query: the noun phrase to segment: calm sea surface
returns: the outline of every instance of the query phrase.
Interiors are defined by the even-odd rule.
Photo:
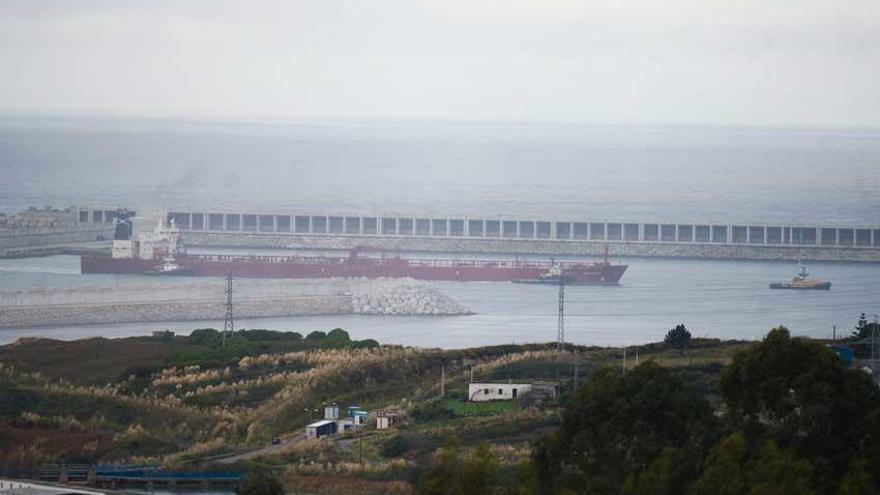
[[[0,118],[0,212],[12,212],[29,206],[86,204],[178,208],[501,216],[634,221],[880,224],[880,131],[833,130],[428,123],[215,124],[154,121],[8,118]],[[813,275],[833,281],[832,291],[809,293],[767,290],[768,282],[791,277],[798,267],[777,263],[626,260],[631,265],[620,287],[570,287],[567,291],[567,336],[577,343],[618,345],[658,340],[673,324],[684,322],[695,335],[731,338],[756,338],[780,323],[800,334],[829,336],[832,326],[850,329],[860,312],[880,313],[880,265],[811,264]],[[475,316],[447,318],[334,317],[282,318],[241,321],[242,326],[306,331],[343,326],[357,338],[375,338],[383,342],[446,347],[554,340],[556,331],[556,288],[502,283],[439,283],[440,288],[476,312]],[[0,260],[0,288],[91,285],[112,286],[181,283],[147,277],[79,275],[76,257]],[[199,326],[222,326],[222,321],[157,324],[137,324],[0,331],[0,344],[28,334],[67,338],[140,334],[167,328],[183,332]]]

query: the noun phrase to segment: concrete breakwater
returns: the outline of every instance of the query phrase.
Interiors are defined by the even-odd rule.
[[[195,285],[128,287],[124,288],[106,287],[67,289],[34,289],[19,291],[0,291],[0,328],[24,328],[28,327],[161,321],[214,320],[225,317],[224,281],[219,280]],[[235,281],[234,313],[236,318],[346,314],[425,315],[445,316],[470,314],[469,310],[449,298],[428,283],[404,279],[329,279],[318,281],[275,281],[251,280]]]
[[[801,259],[809,261],[858,262],[880,262],[880,249],[851,248],[823,246],[785,246],[722,244],[682,244],[647,242],[622,242],[575,240],[558,241],[553,240],[485,239],[457,238],[430,238],[387,236],[364,237],[341,235],[303,235],[291,234],[195,232],[185,232],[184,241],[188,246],[235,248],[316,249],[348,250],[365,244],[390,251],[430,252],[560,256],[566,255],[595,257],[603,255],[606,248],[616,257],[776,261],[794,261]]]
[[[76,244],[87,245],[94,250],[95,246],[100,239],[113,239],[113,225],[95,226],[85,226],[80,227],[49,228],[39,229],[0,229],[0,258],[10,258],[36,255],[57,254],[64,251],[63,247],[69,247]],[[106,244],[106,249],[109,249],[109,241],[100,245]]]

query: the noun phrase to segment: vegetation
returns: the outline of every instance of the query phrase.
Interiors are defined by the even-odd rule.
[[[207,329],[185,336],[66,342],[36,341],[0,348],[0,470],[26,476],[44,462],[156,462],[171,467],[206,466],[216,457],[251,452],[234,465],[250,473],[239,493],[277,493],[278,487],[305,493],[329,493],[650,494],[671,494],[872,493],[880,472],[880,391],[866,373],[850,368],[821,342],[794,337],[780,327],[758,343],[690,339],[685,357],[681,347],[666,342],[627,348],[628,358],[638,355],[640,364],[624,371],[622,349],[567,346],[559,352],[554,344],[510,345],[460,350],[416,349],[352,341],[343,330],[302,334],[259,330],[236,332],[222,348],[218,331]],[[320,416],[322,404],[329,402],[397,412],[394,428],[342,434],[332,439],[301,441],[301,426]],[[506,401],[475,403],[466,401],[470,376],[477,380],[555,380],[563,391],[557,402],[538,406]],[[278,437],[298,439],[277,448],[269,444]],[[574,390],[574,362],[580,363],[579,389]],[[440,398],[440,375],[445,372],[447,397]],[[78,351],[90,359],[67,359]]]
[[[236,490],[236,495],[284,495],[285,491],[283,486],[278,477],[273,475],[265,469],[260,467],[253,467],[245,478],[238,486]]]
[[[665,477],[666,493],[682,493],[685,485],[698,471],[698,460],[709,442],[714,419],[708,402],[667,369],[649,361],[626,373],[610,368],[598,372],[588,384],[578,390],[564,411],[562,425],[553,436],[540,443],[535,452],[535,462],[542,490],[550,494],[567,489],[589,494],[613,493],[626,482],[630,487],[658,483],[658,477]],[[641,466],[649,466],[644,472],[640,472]]]
[[[792,337],[784,326],[771,331],[761,343],[739,352],[722,372],[719,387],[723,403],[713,415],[707,401],[684,382],[681,377],[649,361],[626,373],[609,369],[600,372],[574,395],[564,412],[560,430],[538,444],[533,455],[542,493],[593,493],[723,494],[738,495],[753,494],[874,493],[873,483],[880,475],[880,390],[864,372],[846,367],[840,358],[818,341]]]
[[[691,335],[690,333],[683,324],[678,324],[672,329],[668,331],[663,341],[669,346],[673,348],[679,349],[682,355],[689,345],[691,340]]]
[[[865,313],[861,313],[850,339],[853,340],[872,339],[875,333],[880,333],[880,324],[873,322],[869,322]]]
[[[423,495],[481,495],[533,493],[536,486],[533,472],[528,464],[515,466],[504,474],[498,457],[487,442],[480,443],[478,447],[467,455],[462,455],[458,440],[452,437],[444,447],[438,450],[426,472],[417,485],[417,493]]]

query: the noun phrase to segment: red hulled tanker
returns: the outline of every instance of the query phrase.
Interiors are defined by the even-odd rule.
[[[225,276],[229,274],[243,278],[328,278],[335,277],[398,278],[407,277],[423,280],[448,281],[508,281],[541,280],[560,270],[566,274],[566,283],[590,285],[612,285],[618,283],[628,266],[610,263],[606,254],[604,261],[595,263],[567,262],[448,260],[440,259],[407,259],[399,256],[387,257],[359,256],[360,251],[373,249],[361,247],[355,248],[348,257],[207,255],[185,254],[179,246],[179,234],[173,223],[167,228],[160,223],[156,231],[135,241],[124,239],[115,240],[112,256],[90,255],[81,257],[81,273],[86,274],[149,274],[160,275]]]

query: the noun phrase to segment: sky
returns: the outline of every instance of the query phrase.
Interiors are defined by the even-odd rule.
[[[880,2],[874,0],[95,0],[0,0],[0,114],[75,114],[219,120],[422,119],[498,121],[542,121],[867,127],[880,127]]]

